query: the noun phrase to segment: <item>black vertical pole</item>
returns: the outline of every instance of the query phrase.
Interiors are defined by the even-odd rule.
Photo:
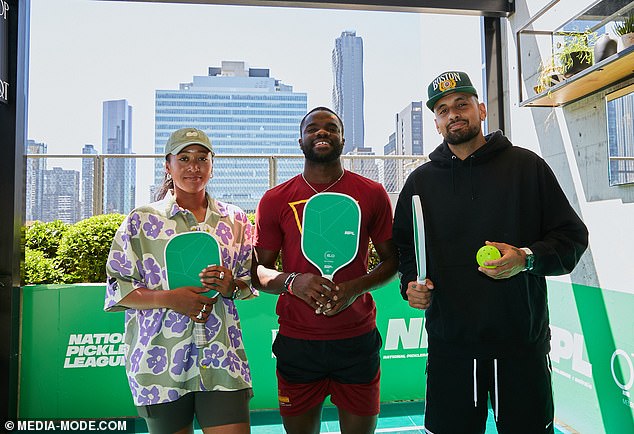
[[[505,110],[503,72],[502,29],[502,18],[492,17],[483,17],[483,59],[485,75],[484,78],[484,87],[487,109],[487,132],[492,132],[498,130],[505,131]]]
[[[0,10],[3,29],[0,53],[3,75],[0,79],[4,97],[0,99],[0,171],[0,203],[2,207],[0,214],[0,394],[8,399],[0,401],[0,421],[15,420],[17,415],[18,367],[20,292],[20,265],[23,258],[22,228],[24,223],[26,117],[28,70],[28,44],[30,0],[0,0]]]

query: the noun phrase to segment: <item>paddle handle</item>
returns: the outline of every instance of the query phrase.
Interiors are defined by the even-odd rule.
[[[205,328],[206,328],[204,323],[194,323],[194,341],[197,348],[201,348],[206,346],[207,344],[206,332]]]

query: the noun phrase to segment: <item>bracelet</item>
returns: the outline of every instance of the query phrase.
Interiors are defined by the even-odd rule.
[[[300,275],[302,273],[295,272],[291,272],[287,277],[284,282],[284,287],[285,291],[291,294],[293,294],[292,289],[292,285],[296,277]]]
[[[240,289],[238,285],[237,285],[234,280],[234,289],[230,296],[228,297],[223,296],[223,298],[229,299],[232,300],[236,300],[238,297],[239,292],[240,294]]]

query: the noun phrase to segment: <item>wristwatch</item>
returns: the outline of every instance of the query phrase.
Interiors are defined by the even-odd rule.
[[[520,248],[520,250],[522,250],[526,253],[525,266],[524,270],[522,271],[530,271],[534,269],[535,256],[531,249],[527,247]]]

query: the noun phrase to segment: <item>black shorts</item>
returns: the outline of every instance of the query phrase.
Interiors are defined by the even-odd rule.
[[[425,429],[428,434],[485,434],[489,397],[499,434],[553,434],[554,409],[552,391],[550,358],[546,355],[488,360],[442,357],[429,354],[427,365],[427,383],[425,417]]]
[[[249,423],[249,401],[253,395],[252,388],[233,391],[212,391],[190,392],[175,401],[145,406],[137,406],[137,410],[140,416],[144,418],[151,434],[168,434],[176,432],[192,423],[195,415],[201,428],[242,423]]]
[[[382,345],[382,340],[378,329],[357,337],[335,340],[308,340],[291,338],[278,334],[273,344],[273,351],[277,359],[277,371],[288,381],[294,383],[308,383],[321,380],[325,378],[330,378],[345,384],[362,384],[371,382],[377,374],[380,364],[380,357],[379,352]]]
[[[355,338],[336,340],[305,340],[291,338],[278,334],[273,345],[273,351],[277,359],[277,369],[280,412],[283,416],[292,416],[300,414],[322,403],[328,395],[336,406],[353,414],[361,416],[373,416],[379,413],[380,407],[379,387],[380,383],[380,357],[379,352],[383,342],[377,329]]]

